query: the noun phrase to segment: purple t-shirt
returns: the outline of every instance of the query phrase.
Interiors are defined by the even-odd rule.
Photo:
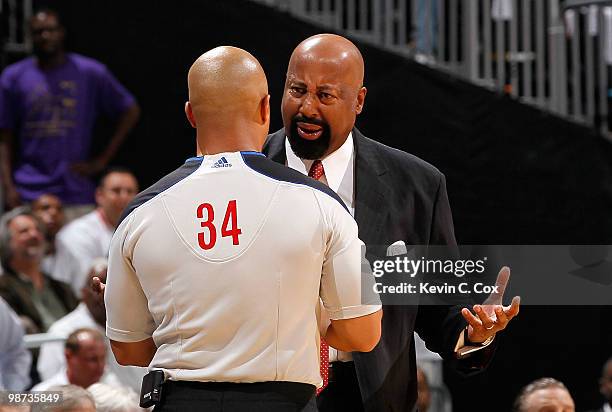
[[[30,201],[45,193],[55,193],[65,204],[85,204],[94,202],[94,185],[89,179],[69,171],[73,163],[88,160],[94,123],[100,112],[114,119],[135,104],[135,99],[114,77],[104,65],[92,59],[76,54],[68,53],[65,64],[56,68],[44,71],[39,68],[35,58],[28,58],[7,67],[0,77],[0,128],[13,130],[18,139],[20,148],[13,175],[17,189],[24,200]]]

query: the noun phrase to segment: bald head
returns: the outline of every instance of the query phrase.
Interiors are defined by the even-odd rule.
[[[206,113],[211,112],[230,115],[230,113],[248,109],[251,105],[256,104],[268,94],[267,80],[261,65],[250,53],[238,48],[227,46],[223,46],[212,49],[200,56],[192,65],[188,74],[189,101],[196,112]]]
[[[345,142],[355,123],[357,115],[361,113],[367,90],[363,87],[364,69],[363,57],[355,45],[346,38],[332,34],[321,34],[310,37],[299,44],[292,54],[289,62],[282,104],[283,123],[292,148],[295,154],[304,159],[321,159],[334,152]]]
[[[225,142],[229,142],[234,134],[250,134],[247,129],[253,126],[265,127],[267,135],[267,123],[269,122],[268,89],[265,73],[256,58],[244,50],[229,46],[221,46],[204,53],[194,62],[189,71],[188,76],[189,101],[186,106],[187,115],[192,126],[198,129],[198,145],[204,150],[216,145],[215,136],[226,135]],[[202,123],[206,127],[198,128]]]
[[[289,71],[291,71],[292,66],[300,62],[308,62],[327,66],[336,70],[343,75],[346,81],[355,86],[359,87],[363,85],[364,71],[364,63],[362,55],[356,46],[349,40],[341,36],[333,34],[319,34],[308,38],[300,43],[296,48],[292,54],[289,65]]]

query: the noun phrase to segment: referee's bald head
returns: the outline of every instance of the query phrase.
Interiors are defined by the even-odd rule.
[[[226,143],[236,134],[259,134],[265,127],[266,136],[269,123],[269,101],[267,80],[264,71],[256,58],[246,51],[239,48],[228,46],[221,46],[204,53],[192,65],[188,74],[189,101],[186,106],[186,112],[192,126],[198,129],[198,142],[203,150],[209,149],[209,154],[215,145],[214,138],[223,134]]]

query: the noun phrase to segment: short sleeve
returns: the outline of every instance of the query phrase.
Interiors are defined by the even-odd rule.
[[[322,270],[320,296],[324,306],[332,320],[348,319],[372,314],[381,308],[380,300],[377,294],[371,293],[361,293],[374,285],[374,278],[365,259],[365,246],[358,236],[357,224],[350,214],[339,204],[337,200],[322,194],[321,203],[328,228],[327,239],[327,248]]]
[[[116,117],[122,114],[136,103],[134,96],[116,79],[106,66],[103,66],[97,76],[97,102],[104,114],[110,117]]]
[[[129,239],[129,229],[131,218],[128,218],[120,225],[112,239],[110,248],[105,295],[105,302],[107,318],[106,329],[107,336],[112,340],[123,342],[137,342],[150,338],[155,328],[154,321],[148,309],[148,301],[141,286],[139,279],[131,263],[134,246],[134,242]]]

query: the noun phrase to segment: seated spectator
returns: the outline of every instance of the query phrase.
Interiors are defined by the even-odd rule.
[[[93,329],[81,328],[70,334],[65,343],[65,349],[66,367],[62,369],[50,378],[36,385],[31,389],[34,391],[46,391],[53,386],[71,384],[86,388],[100,381],[114,385],[120,385],[116,377],[111,373],[105,373],[105,367],[107,351],[105,343],[105,337],[99,332]]]
[[[32,359],[30,352],[25,349],[23,340],[24,330],[17,316],[1,297],[0,299],[0,390],[20,391],[29,386],[30,382],[29,372]]]
[[[106,313],[103,301],[99,300],[88,285],[82,289],[82,301],[76,309],[56,322],[50,327],[48,332],[54,336],[67,338],[74,331],[81,328],[90,328],[105,334]],[[41,346],[37,364],[38,373],[42,380],[48,379],[59,370],[66,366],[66,359],[64,353],[64,344],[60,342],[48,342]],[[121,383],[139,393],[143,376],[147,373],[145,368],[121,366],[117,362],[110,348],[110,341],[106,337],[104,340],[107,347],[106,370],[114,374]],[[107,264],[106,259],[99,259],[93,266],[89,274],[89,279],[96,276],[105,282]]]
[[[600,391],[604,398],[604,403],[601,408],[600,408],[591,412],[612,412],[612,356],[604,364],[600,381]]]
[[[120,217],[124,209],[138,192],[138,184],[133,174],[126,169],[115,168],[108,171],[102,176],[95,195],[97,206],[95,210],[75,220],[62,229],[58,234],[56,240],[57,253],[55,270],[52,276],[56,279],[72,284],[75,293],[79,295],[87,277],[88,272],[94,259],[100,257],[107,257],[111,239]]]
[[[55,239],[57,234],[62,227],[65,220],[62,202],[58,197],[52,194],[43,194],[32,202],[32,212],[43,224],[45,228],[45,236],[47,243],[47,249],[42,264],[43,272],[51,274],[53,272],[55,261]]]
[[[69,285],[51,278],[44,273],[41,265],[45,250],[45,243],[40,222],[29,210],[22,208],[17,208],[5,214],[0,221],[0,260],[5,272],[0,278],[0,295],[18,315],[24,324],[27,333],[37,333],[44,332],[57,320],[75,308],[78,302],[71,290]]]
[[[575,412],[575,404],[568,390],[562,382],[552,378],[546,377],[537,380],[529,384],[522,389],[515,401],[513,410],[516,412],[538,412],[542,411],[553,412]]]
[[[76,385],[67,384],[65,385],[59,385],[48,388],[49,391],[55,391],[62,392],[62,401],[58,404],[50,403],[40,404],[41,406],[39,410],[42,412],[96,412],[95,403],[92,395],[86,390]]]
[[[101,383],[96,383],[88,388],[88,391],[92,394],[95,401],[97,412],[137,412],[146,410],[139,407],[139,397],[135,392],[127,388],[115,387]]]

